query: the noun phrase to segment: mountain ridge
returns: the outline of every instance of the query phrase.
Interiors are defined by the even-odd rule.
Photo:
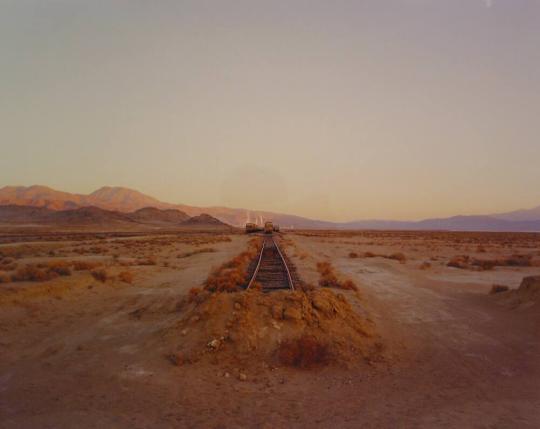
[[[207,214],[191,217],[178,210],[172,209],[159,209],[152,207],[143,208],[134,212],[126,213],[104,209],[94,206],[87,206],[65,210],[54,210],[44,207],[39,207],[19,205],[0,205],[0,223],[19,225],[23,223],[42,225],[79,226],[97,225],[131,227],[143,226],[152,227],[190,227],[194,226],[205,227],[225,227],[230,228],[230,226]]]
[[[145,221],[154,218],[149,209],[176,210],[184,215],[159,213],[154,212],[156,221],[170,222],[167,216],[185,216],[192,218],[206,213],[224,223],[235,226],[242,226],[248,222],[262,223],[266,220],[272,220],[285,228],[326,229],[384,229],[427,230],[490,231],[540,231],[540,206],[530,209],[524,209],[492,215],[461,215],[442,218],[431,218],[418,221],[374,220],[359,220],[347,222],[335,222],[316,220],[294,215],[238,208],[232,208],[217,206],[201,207],[163,202],[155,198],[132,189],[123,187],[104,186],[89,194],[74,194],[57,190],[41,185],[26,186],[6,186],[0,189],[0,206],[13,205],[40,207],[55,211],[70,210],[90,206],[121,213],[131,213],[133,219],[143,216]],[[146,214],[133,214],[142,209],[146,209]]]

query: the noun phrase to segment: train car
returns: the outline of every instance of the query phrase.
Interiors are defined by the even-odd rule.
[[[279,232],[280,230],[280,228],[278,224],[274,224],[273,227],[273,231],[275,232]]]
[[[264,225],[264,233],[267,234],[271,234],[273,231],[273,223],[270,221],[266,221]]]
[[[254,223],[246,223],[245,230],[246,233],[252,233],[260,231],[260,228]]]

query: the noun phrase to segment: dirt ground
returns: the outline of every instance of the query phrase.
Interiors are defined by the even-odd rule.
[[[192,365],[173,365],[167,357],[167,344],[162,332],[183,317],[180,304],[192,288],[201,286],[211,270],[246,249],[248,237],[238,234],[188,234],[52,241],[4,243],[0,247],[9,276],[28,264],[46,265],[52,261],[88,261],[102,264],[98,268],[75,270],[45,281],[9,281],[0,284],[0,428],[104,428],[205,427],[216,428],[264,427],[415,428],[536,428],[540,426],[540,303],[532,302],[510,307],[488,293],[494,283],[517,288],[524,276],[540,275],[540,235],[528,234],[497,234],[369,232],[357,233],[300,232],[284,234],[282,243],[299,276],[308,283],[318,285],[317,262],[330,261],[340,276],[354,280],[360,291],[340,291],[358,313],[370,316],[384,345],[384,360],[366,365],[332,365],[311,369],[299,369],[248,361],[237,365],[216,360]],[[505,265],[481,270],[472,264],[459,268],[446,266],[458,254],[480,259],[502,260],[516,254],[529,256],[528,266]],[[105,270],[107,279],[102,280],[96,270]]]

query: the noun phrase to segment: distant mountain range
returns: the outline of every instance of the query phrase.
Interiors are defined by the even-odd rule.
[[[219,221],[235,226],[242,226],[247,222],[262,223],[267,220],[272,220],[285,228],[310,229],[378,229],[401,230],[446,230],[469,231],[540,231],[540,206],[531,209],[481,216],[462,216],[416,221],[366,220],[340,223],[317,220],[291,215],[263,211],[215,206],[211,207],[203,207],[166,203],[132,189],[117,187],[103,187],[88,195],[63,192],[37,185],[28,187],[16,186],[7,186],[0,189],[0,206],[9,206],[0,211],[0,222],[17,215],[15,206],[27,206],[18,212],[19,219],[34,219],[43,216],[51,222],[64,220],[72,223],[68,216],[74,216],[79,220],[85,216],[97,222],[100,218],[113,222],[172,223],[198,224]],[[109,213],[97,212],[97,208]]]
[[[161,209],[149,207],[126,213],[104,209],[93,206],[87,206],[74,209],[60,210],[54,210],[44,207],[38,207],[23,205],[0,205],[0,223],[26,226],[33,225],[59,225],[63,227],[80,226],[97,226],[111,228],[129,229],[140,228],[198,228],[230,228],[232,227],[207,214],[203,214],[192,217],[179,210],[173,209]]]

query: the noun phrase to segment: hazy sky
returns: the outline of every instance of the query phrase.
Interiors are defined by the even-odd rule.
[[[86,193],[106,184],[132,187],[166,201],[198,205],[221,205],[278,211],[331,220],[378,218],[411,219],[438,216],[495,212],[540,205],[540,0],[468,0],[244,1],[0,0],[0,186],[43,184],[66,191]]]

